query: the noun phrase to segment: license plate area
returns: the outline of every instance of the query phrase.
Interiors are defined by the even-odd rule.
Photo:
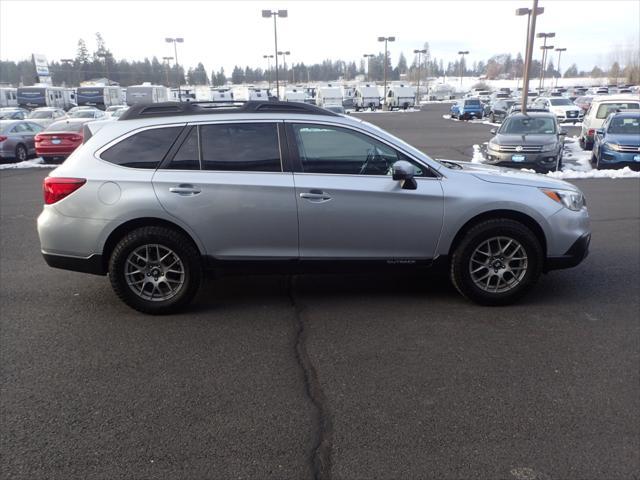
[[[55,138],[51,140],[51,143],[55,145],[57,145],[61,143],[63,141],[60,139]]]
[[[512,159],[513,162],[524,162],[526,157],[524,156],[526,155],[512,155],[511,159]]]

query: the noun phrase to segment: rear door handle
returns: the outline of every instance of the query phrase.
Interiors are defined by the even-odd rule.
[[[324,192],[317,189],[313,189],[308,192],[301,193],[299,194],[300,198],[306,199],[313,202],[320,203],[325,202],[331,200],[331,196]]]
[[[201,189],[196,186],[188,184],[181,184],[174,187],[170,187],[169,190],[171,192],[183,196],[192,196],[201,193]]]

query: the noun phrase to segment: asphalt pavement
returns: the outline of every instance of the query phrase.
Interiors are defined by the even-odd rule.
[[[463,300],[440,274],[387,275],[239,276],[208,281],[191,309],[182,314],[164,317],[145,316],[126,307],[113,294],[106,278],[48,268],[40,256],[35,221],[41,209],[41,182],[47,170],[1,170],[0,179],[0,477],[15,479],[248,479],[536,479],[640,479],[640,327],[640,181],[600,179],[574,182],[585,192],[594,224],[591,255],[577,268],[546,274],[532,293],[515,306],[497,308],[480,307]],[[488,136],[489,125],[446,122],[440,107],[419,112],[362,115],[437,157],[468,159],[471,145]]]

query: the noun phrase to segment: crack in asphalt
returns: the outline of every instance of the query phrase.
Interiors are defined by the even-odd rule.
[[[295,358],[302,371],[304,383],[305,392],[315,410],[315,420],[316,436],[314,445],[309,459],[314,480],[331,480],[331,458],[333,427],[325,396],[319,381],[316,370],[312,363],[307,351],[307,331],[302,313],[302,308],[296,300],[294,293],[294,276],[290,275],[288,279],[288,296],[294,311],[294,317],[296,329],[295,346]]]

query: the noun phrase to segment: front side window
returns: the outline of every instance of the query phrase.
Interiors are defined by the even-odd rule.
[[[197,127],[193,127],[175,155],[168,167],[169,169],[188,170],[199,170],[200,166]]]
[[[183,127],[164,127],[162,128],[155,128],[142,131],[126,138],[109,148],[101,154],[101,158],[106,161],[121,166],[133,168],[152,169],[156,169],[179,135]]]
[[[338,127],[304,124],[294,124],[293,128],[303,171],[307,173],[357,175],[391,175],[393,163],[399,160],[408,161],[416,166],[416,176],[426,176],[426,169],[396,150],[377,140],[360,133]]]
[[[200,141],[202,156],[202,170],[230,171],[282,172],[278,138],[277,125],[273,123],[231,123],[229,124],[221,124],[201,125],[200,130]]]

